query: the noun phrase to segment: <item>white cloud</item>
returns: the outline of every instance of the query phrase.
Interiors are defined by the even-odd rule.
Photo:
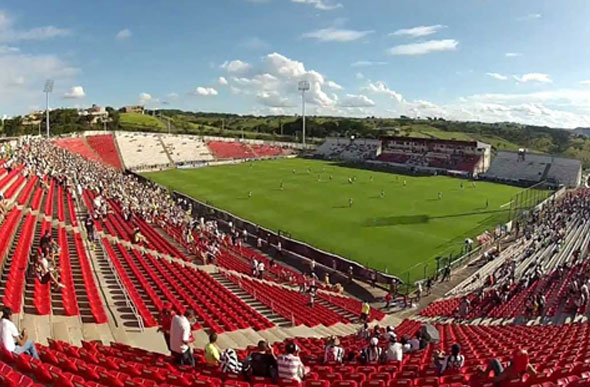
[[[298,106],[292,101],[289,98],[281,96],[279,92],[275,91],[260,91],[256,96],[258,102],[268,107],[281,108],[290,108]]]
[[[152,100],[152,96],[148,93],[143,92],[138,95],[138,99],[140,103],[141,104],[145,104],[151,101]]]
[[[395,100],[399,103],[403,101],[402,95],[393,90],[389,89],[386,83],[382,81],[378,81],[374,82],[370,82],[366,87],[362,88],[370,93],[384,95],[389,97]]]
[[[362,72],[358,72],[355,74],[355,78],[358,80],[362,80],[366,77],[365,76]]]
[[[248,63],[244,62],[240,60],[234,60],[232,61],[225,61],[220,67],[230,73],[242,73],[247,71],[253,67]]]
[[[173,92],[169,93],[166,96],[167,99],[176,99],[180,96],[177,93]]]
[[[299,105],[300,94],[297,89],[298,82],[305,80],[310,83],[310,89],[306,94],[306,100],[310,105],[325,106],[335,106],[337,102],[337,96],[327,94],[326,89],[338,90],[339,85],[335,82],[327,81],[323,75],[316,71],[307,69],[303,63],[286,57],[278,53],[272,53],[263,57],[259,65],[252,66],[247,75],[236,75],[227,79],[231,94],[254,97],[259,104],[272,107],[288,108]]]
[[[501,80],[503,81],[508,79],[508,77],[504,75],[497,73],[491,72],[489,72],[485,74],[497,80]]]
[[[291,0],[292,2],[313,5],[316,9],[323,10],[333,10],[339,8],[343,6],[341,3],[334,3],[324,0]]]
[[[374,32],[370,30],[364,31],[353,30],[347,29],[342,29],[334,28],[330,27],[306,33],[301,36],[304,38],[308,38],[315,39],[321,42],[349,42],[358,40],[363,38]]]
[[[528,73],[521,76],[514,75],[513,78],[517,81],[521,83],[533,82],[542,83],[552,83],[553,81],[548,74],[538,73]]]
[[[505,57],[519,57],[523,55],[521,53],[513,52],[507,52],[506,54],[505,52]]]
[[[355,107],[371,107],[375,106],[375,102],[366,96],[364,95],[347,94],[339,104],[339,106],[348,108]]]
[[[86,95],[84,90],[82,86],[73,86],[69,91],[65,93],[63,97],[66,99],[80,99],[86,97]]]
[[[218,91],[216,89],[208,87],[204,87],[198,86],[194,91],[190,93],[194,95],[205,96],[214,96],[218,95]]]
[[[220,76],[217,81],[218,84],[222,86],[224,86],[228,85],[228,82],[226,78],[222,76]]]
[[[405,29],[400,29],[394,32],[389,34],[389,36],[406,36],[414,38],[417,37],[421,37],[431,35],[446,27],[447,26],[441,25],[432,25],[428,26],[419,26],[411,28]]]
[[[115,35],[115,38],[118,40],[125,40],[131,38],[132,34],[130,30],[126,28],[121,30]]]
[[[66,36],[70,34],[69,30],[49,25],[49,26],[36,27],[28,30],[18,30],[14,28],[14,20],[4,11],[0,10],[0,42],[15,42],[33,40],[46,40]]]
[[[581,86],[590,86],[590,80],[584,80],[579,82]]]
[[[528,21],[538,19],[542,17],[542,15],[538,13],[533,13],[523,16],[517,18],[518,21]]]
[[[366,67],[382,65],[386,65],[387,63],[388,62],[378,61],[373,61],[361,60],[359,61],[358,61],[351,63],[351,67]]]
[[[458,45],[458,41],[451,39],[445,39],[443,40],[432,40],[420,43],[408,44],[400,45],[393,47],[386,52],[390,55],[407,55],[414,56],[427,54],[432,52],[445,51],[455,51]]]
[[[337,83],[332,81],[327,81],[326,84],[327,87],[334,90],[343,90],[343,87]]]

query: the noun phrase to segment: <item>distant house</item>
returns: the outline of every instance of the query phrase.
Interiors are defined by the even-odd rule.
[[[94,104],[90,107],[91,108],[78,110],[78,115],[87,117],[90,116],[93,118],[88,122],[92,125],[98,124],[108,120],[109,115],[105,108]]]
[[[138,113],[143,114],[144,112],[144,107],[140,105],[132,105],[128,106],[125,106],[122,108],[120,110],[125,113]]]
[[[43,119],[44,112],[42,111],[35,111],[33,112],[32,112],[27,115],[23,116],[22,123],[22,125],[27,126],[38,126]]]

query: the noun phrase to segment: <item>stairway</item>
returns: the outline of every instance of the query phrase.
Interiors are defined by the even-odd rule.
[[[357,321],[359,317],[358,315],[353,314],[353,313],[327,301],[327,300],[317,297],[315,301],[315,303],[324,307],[342,316],[352,322]]]
[[[36,277],[32,277],[27,274],[25,280],[25,285],[24,298],[23,309],[25,313],[37,314],[37,311],[34,305],[34,295],[35,281]],[[36,224],[35,228],[32,246],[32,251],[36,252],[39,246],[39,242],[41,237],[41,228],[40,224]],[[18,239],[20,239],[21,232],[20,227],[17,231],[14,242],[9,254],[11,259],[14,253],[14,250],[17,243]]]
[[[76,298],[81,318],[83,323],[94,323],[95,321],[91,311],[85,282],[84,282],[75,242],[72,233],[66,233],[68,250],[70,258],[70,263]]]
[[[181,252],[187,257],[193,259],[192,263],[198,265],[202,264],[201,259],[196,257],[193,253],[189,252],[186,248],[169,235],[159,225],[151,224],[154,231],[155,231],[167,241]]]
[[[212,277],[257,312],[265,317],[274,324],[280,327],[291,327],[292,323],[283,317],[276,314],[270,309],[238,286],[226,278],[220,273],[209,273]]]

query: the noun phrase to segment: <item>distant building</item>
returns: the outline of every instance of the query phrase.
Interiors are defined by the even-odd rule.
[[[125,113],[138,113],[143,114],[144,112],[144,106],[138,105],[132,105],[128,106],[125,106],[122,108],[120,110]]]
[[[78,115],[86,117],[89,116],[93,117],[88,122],[92,125],[98,124],[108,120],[109,115],[105,108],[97,105],[93,104],[90,108],[78,110]]]
[[[34,111],[22,117],[22,122],[21,122],[23,126],[38,126],[42,121],[44,117],[45,112],[43,111]]]

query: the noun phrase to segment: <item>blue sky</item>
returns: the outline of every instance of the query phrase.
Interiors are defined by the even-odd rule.
[[[295,114],[301,110],[296,84],[302,79],[312,82],[307,98],[310,114],[358,116],[440,116],[451,119],[518,122],[563,127],[590,126],[590,3],[586,0],[569,0],[566,6],[556,0],[246,0],[104,1],[98,2],[63,0],[58,2],[4,0],[0,6],[0,116],[24,113],[44,105],[42,90],[45,78],[56,79],[51,106],[121,105],[142,103],[149,107],[259,114]]]

